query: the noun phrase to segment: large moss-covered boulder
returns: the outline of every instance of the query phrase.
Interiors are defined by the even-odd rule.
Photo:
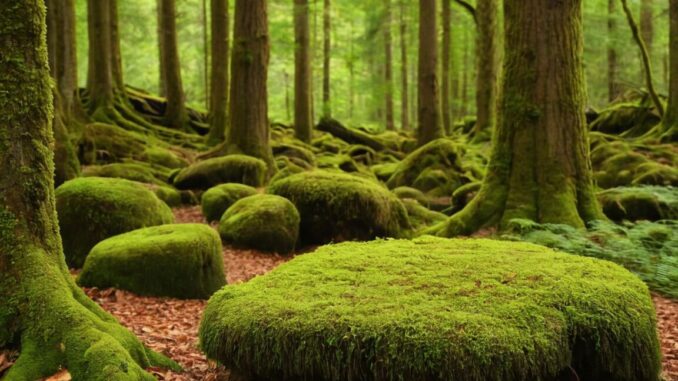
[[[295,205],[285,198],[273,195],[254,195],[235,202],[222,216],[219,225],[219,232],[224,242],[239,247],[284,254],[290,253],[294,250],[299,234],[300,217]]]
[[[243,198],[257,194],[257,190],[254,188],[246,185],[234,183],[229,183],[216,186],[203,193],[201,200],[201,206],[203,214],[208,221],[211,222],[220,220],[224,212],[236,202]]]
[[[678,188],[671,187],[647,186],[639,186],[637,187],[622,187],[614,188],[603,191],[598,194],[598,198],[603,208],[604,213],[611,219],[615,221],[627,220],[632,221],[645,220],[654,221],[666,219],[678,219]]]
[[[267,192],[290,199],[299,211],[301,218],[300,239],[303,244],[322,244],[335,241],[352,240],[369,240],[379,237],[402,237],[410,227],[407,211],[397,197],[375,181],[352,175],[319,171],[313,171],[296,174],[272,183]]]
[[[66,260],[69,266],[78,268],[82,266],[89,251],[99,242],[110,237],[141,228],[172,223],[174,219],[171,209],[150,190],[142,184],[122,179],[90,177],[74,179],[65,183],[56,189],[56,206]]]
[[[86,287],[117,288],[131,291],[140,295],[194,299],[206,299],[226,284],[220,239],[217,233],[207,225],[201,224],[159,225],[158,226],[136,230],[104,240],[94,247],[87,258],[83,270],[78,279],[79,284]]]
[[[568,380],[575,371],[579,380],[658,381],[661,364],[653,303],[645,284],[625,269],[609,262],[565,254],[532,244],[482,240],[451,240],[427,237],[411,241],[398,240],[340,244],[319,248],[315,253],[298,257],[265,276],[217,292],[208,303],[200,329],[201,346],[209,357],[229,366],[246,380],[313,381],[360,380],[495,381]]]
[[[179,189],[200,189],[205,190],[217,185],[225,183],[239,183],[255,187],[263,186],[267,175],[267,166],[264,161],[253,157],[242,155],[229,155],[222,157],[214,158],[201,161],[181,170],[174,178],[174,185]]]

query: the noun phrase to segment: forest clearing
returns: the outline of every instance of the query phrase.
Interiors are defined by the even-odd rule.
[[[136,0],[0,0],[0,381],[405,381],[678,381],[678,0]]]

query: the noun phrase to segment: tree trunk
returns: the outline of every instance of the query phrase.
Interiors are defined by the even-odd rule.
[[[210,121],[211,127],[208,136],[208,144],[213,145],[223,142],[228,124],[229,60],[230,47],[229,32],[230,28],[229,24],[229,4],[228,0],[211,0],[211,33],[212,37],[211,46],[211,51],[212,57],[211,64],[210,113]]]
[[[230,106],[230,115],[231,120],[226,142],[226,153],[239,153],[261,158],[265,160],[269,166],[269,174],[275,171],[272,153],[269,143],[268,103],[267,94],[267,73],[270,53],[268,23],[267,0],[236,0],[235,14],[234,43],[232,55]]]
[[[159,78],[159,96],[166,96],[165,77],[165,66],[163,62],[163,58],[165,54],[164,49],[163,35],[162,28],[162,4],[163,0],[156,0],[157,24],[157,40],[158,46]]]
[[[118,92],[124,93],[125,87],[123,75],[121,50],[120,41],[117,0],[109,0],[110,10],[110,31],[111,35],[110,39],[111,49],[111,67],[113,78],[113,83]]]
[[[417,137],[420,146],[443,136],[442,122],[441,118],[439,94],[439,86],[437,74],[438,57],[436,0],[420,0],[419,47],[418,82],[418,113],[419,123]]]
[[[0,39],[0,106],[5,111],[0,118],[0,147],[0,161],[4,164],[0,179],[0,313],[0,348],[12,344],[21,348],[20,357],[4,376],[3,381],[34,380],[52,375],[62,368],[67,368],[74,380],[102,381],[107,380],[154,380],[143,368],[161,364],[177,366],[170,361],[148,350],[127,330],[86,296],[74,282],[66,267],[61,245],[55,208],[51,151],[52,138],[51,123],[52,96],[44,37],[45,25],[45,10],[43,0],[18,0],[0,3],[0,25],[6,26]]]
[[[207,0],[202,0],[201,8],[202,14],[202,18],[203,50],[203,78],[204,88],[205,106],[209,114],[210,110],[210,77],[209,63],[210,51],[209,43],[208,24],[208,17]]]
[[[494,128],[496,117],[497,83],[499,67],[498,50],[497,24],[499,0],[478,0],[476,8],[477,25],[476,54],[477,65],[476,82],[476,123],[474,129],[475,137],[484,132],[491,132]]]
[[[675,143],[678,139],[678,0],[669,0],[669,8],[670,18],[669,43],[669,99],[667,105],[667,109],[659,135],[662,141]]]
[[[89,41],[88,60],[88,82],[87,86],[89,99],[88,109],[92,114],[98,109],[102,107],[112,107],[114,103],[114,98],[113,79],[111,65],[112,61],[111,56],[111,34],[109,31],[111,23],[110,20],[110,0],[88,0],[88,37]]]
[[[309,11],[309,5],[308,0],[294,0],[294,19],[295,41],[295,57],[294,116],[295,136],[303,142],[310,143],[311,139],[313,122],[311,111],[312,94],[311,83],[311,78],[312,74],[310,44]]]
[[[452,110],[450,97],[451,93],[451,70],[451,50],[452,46],[451,15],[451,0],[442,0],[442,85],[442,103],[443,125],[444,131],[449,135],[452,131]]]
[[[165,76],[164,82],[166,89],[167,105],[164,117],[164,123],[168,126],[178,129],[186,129],[189,120],[185,104],[185,98],[182,81],[179,54],[177,44],[176,21],[176,11],[175,0],[162,0],[162,12],[161,23],[162,37],[164,48],[164,55],[161,62],[166,66],[164,70]]]
[[[384,0],[384,39],[385,55],[384,68],[385,90],[385,97],[386,129],[390,131],[395,130],[394,101],[393,96],[394,91],[393,76],[393,60],[392,15],[392,11],[391,0]]]
[[[653,0],[641,0],[640,19],[640,27],[641,35],[646,45],[650,58],[652,55],[652,50],[654,39],[653,4]]]
[[[616,4],[617,0],[608,0],[608,48],[607,52],[608,70],[608,100],[611,102],[617,98],[619,91],[617,81],[617,75],[618,71],[617,60],[616,41],[617,31],[616,14],[615,16],[616,8]]]
[[[469,42],[469,35],[468,28],[464,28],[463,37],[464,42],[462,62],[462,72],[461,87],[460,91],[461,95],[461,103],[460,112],[462,117],[466,117],[468,113],[469,99],[469,74],[470,68],[469,59],[470,53]]]
[[[566,224],[581,228],[589,221],[604,218],[596,199],[592,178],[585,114],[586,98],[583,62],[583,41],[581,0],[558,2],[545,2],[541,0],[505,0],[506,44],[505,71],[499,122],[495,135],[493,149],[486,177],[479,193],[465,209],[450,218],[438,234],[448,236],[473,233],[481,228],[493,226],[506,227],[510,220],[520,218],[545,223]]]
[[[331,69],[331,0],[324,0],[323,21],[323,116],[327,118],[331,117],[331,89],[330,85]]]
[[[410,111],[409,102],[408,60],[407,43],[407,38],[408,34],[407,23],[405,16],[406,12],[406,4],[405,0],[400,0],[400,43],[401,65],[401,126],[402,130],[407,131],[410,129],[410,120],[409,115]]]

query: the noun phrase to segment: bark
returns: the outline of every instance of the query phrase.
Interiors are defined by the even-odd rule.
[[[226,153],[240,153],[261,158],[269,164],[269,173],[275,171],[269,140],[269,134],[267,88],[267,73],[270,51],[269,41],[267,0],[236,0],[231,75],[230,110],[231,119],[226,142]]]
[[[652,50],[654,39],[654,33],[653,10],[653,0],[641,0],[640,19],[640,29],[641,35],[646,45],[650,58],[652,55]]]
[[[111,33],[109,32],[110,24],[110,0],[88,0],[88,36],[89,42],[88,65],[88,82],[87,87],[89,99],[88,110],[91,114],[99,108],[113,106],[114,102],[114,95],[112,71],[111,65],[112,61],[111,56]]]
[[[385,90],[385,106],[386,128],[387,130],[391,131],[395,130],[394,103],[393,95],[394,91],[393,76],[393,54],[392,21],[392,11],[391,0],[384,0],[384,25],[383,32],[385,52],[384,70]]]
[[[322,88],[323,96],[323,116],[327,118],[331,117],[331,88],[330,84],[331,78],[331,0],[324,0],[323,17],[323,84]]]
[[[45,28],[45,10],[43,0],[22,0],[0,3],[0,25],[6,26],[0,40],[0,105],[5,112],[0,117],[0,161],[4,164],[0,179],[0,301],[0,348],[12,344],[22,348],[19,358],[3,377],[6,381],[42,379],[55,373],[62,368],[67,368],[74,380],[102,381],[107,380],[154,380],[143,368],[153,365],[177,365],[147,349],[127,330],[86,296],[74,282],[65,265],[55,209],[51,146],[52,95],[44,36]]]
[[[210,106],[210,81],[209,58],[210,54],[207,12],[208,14],[207,4],[207,0],[202,0],[201,11],[202,9],[202,20],[203,48],[203,78],[204,86],[205,106],[209,112],[211,111]]]
[[[123,75],[121,50],[120,41],[117,0],[109,0],[110,12],[110,31],[111,35],[110,39],[111,53],[111,67],[113,79],[113,84],[118,92],[124,93],[125,87]]]
[[[443,136],[438,77],[437,73],[438,57],[436,0],[420,0],[419,46],[418,83],[418,128],[417,137],[420,146]]]
[[[386,146],[381,142],[370,135],[361,131],[348,128],[343,125],[337,120],[325,118],[320,121],[317,128],[320,131],[326,132],[352,145],[364,145],[378,151],[382,151],[386,149]]]
[[[498,50],[499,41],[497,31],[499,0],[478,0],[475,13],[477,19],[476,60],[477,64],[476,83],[476,122],[473,135],[477,136],[481,133],[493,130],[496,120],[497,83],[499,69]]]
[[[163,0],[156,0],[157,24],[157,40],[158,46],[159,78],[159,95],[164,96],[166,95],[165,80],[165,66],[163,63],[163,58],[165,54],[164,49],[163,37],[162,28],[162,4]]]
[[[663,141],[670,142],[676,142],[678,139],[678,0],[669,0],[670,27],[669,32],[669,96],[666,113],[664,117],[659,136]]]
[[[213,145],[224,141],[228,122],[228,102],[229,80],[229,59],[230,47],[229,32],[230,28],[229,11],[229,4],[228,0],[211,0],[211,33],[212,37],[211,46],[212,59],[211,64],[210,113],[210,121],[211,127],[208,136],[208,144]]]
[[[443,0],[442,3],[442,86],[442,104],[443,126],[445,132],[449,135],[452,131],[452,121],[451,92],[451,52],[452,44],[451,17],[452,13],[451,8],[451,0]]]
[[[584,112],[586,101],[583,62],[583,41],[581,0],[562,2],[545,2],[541,0],[504,0],[506,43],[502,99],[500,103],[499,121],[494,138],[493,149],[486,177],[478,195],[466,208],[449,219],[436,233],[447,236],[472,233],[484,227],[505,227],[510,220],[520,218],[545,223],[566,224],[581,228],[589,221],[604,218],[596,199],[589,156],[588,133]]]
[[[608,70],[608,99],[611,103],[619,95],[619,90],[617,80],[618,69],[616,44],[617,26],[615,14],[616,10],[616,4],[617,0],[608,0],[608,48],[607,52]]]
[[[400,45],[401,67],[401,126],[402,130],[407,131],[410,129],[410,119],[409,115],[410,111],[409,102],[409,83],[408,78],[409,74],[408,69],[408,62],[407,39],[408,33],[407,22],[405,17],[406,11],[406,4],[405,0],[400,0]]]
[[[464,44],[462,62],[463,70],[462,68],[461,90],[460,88],[461,98],[461,103],[460,112],[462,117],[466,117],[468,112],[469,92],[469,77],[470,67],[469,60],[470,52],[469,43],[468,28],[464,28],[463,36]]]
[[[164,81],[166,90],[167,104],[164,117],[164,123],[168,126],[178,129],[186,129],[188,122],[188,116],[185,104],[185,98],[182,81],[179,55],[177,43],[176,20],[176,7],[175,0],[162,0],[162,12],[161,23],[162,37],[164,48],[164,54],[161,65],[165,65],[164,71],[165,75]]]
[[[295,54],[294,117],[295,137],[304,142],[310,143],[312,134],[312,126],[313,126],[311,105],[312,101],[312,86],[311,79],[312,73],[310,39],[309,14],[309,5],[308,0],[294,0],[294,19],[295,41]]]

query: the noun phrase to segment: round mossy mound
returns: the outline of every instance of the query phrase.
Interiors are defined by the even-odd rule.
[[[267,173],[267,166],[264,161],[253,157],[242,155],[230,155],[201,161],[181,170],[174,178],[174,185],[179,189],[200,189],[205,190],[220,184],[229,183],[239,183],[255,187],[259,187],[264,185]]]
[[[579,380],[657,381],[661,365],[653,304],[646,286],[631,273],[609,262],[569,255],[531,244],[484,240],[453,240],[426,237],[411,241],[397,240],[342,244],[323,247],[312,254],[300,256],[270,273],[240,285],[227,287],[216,293],[208,303],[200,328],[201,346],[208,356],[219,361],[250,380],[300,381],[359,380],[476,381],[569,380],[575,370]]]
[[[219,221],[226,210],[230,207],[237,201],[243,198],[257,194],[256,189],[246,185],[234,183],[227,184],[223,184],[209,189],[202,195],[201,204],[202,212],[208,222]]]
[[[300,215],[295,206],[288,200],[282,197],[271,195],[254,195],[242,199],[234,203],[222,216],[219,225],[219,232],[224,242],[235,246],[263,251],[285,254],[293,251],[299,236]]]
[[[110,238],[99,243],[90,252],[78,281],[81,286],[105,288],[113,287],[131,291],[141,295],[190,299],[206,299],[226,284],[220,239],[215,230],[204,224],[178,224],[157,226],[137,230]]]
[[[122,179],[90,177],[75,179],[65,183],[56,189],[56,206],[66,262],[69,266],[78,268],[82,267],[89,252],[96,244],[107,238],[141,228],[172,223],[174,219],[171,209],[150,190],[142,184]]]
[[[615,221],[620,221],[627,220],[631,221],[646,220],[652,221],[663,220],[672,220],[678,218],[678,189],[670,186],[666,187],[654,186],[639,186],[637,187],[619,187],[606,190],[598,193],[598,199],[602,206],[603,210],[607,217]]]
[[[411,228],[406,209],[397,197],[375,181],[347,174],[318,171],[311,171],[293,175],[272,183],[267,192],[287,198],[296,206],[301,216],[300,241],[304,244],[323,244],[335,241],[354,240],[369,240],[379,237],[401,237]]]

